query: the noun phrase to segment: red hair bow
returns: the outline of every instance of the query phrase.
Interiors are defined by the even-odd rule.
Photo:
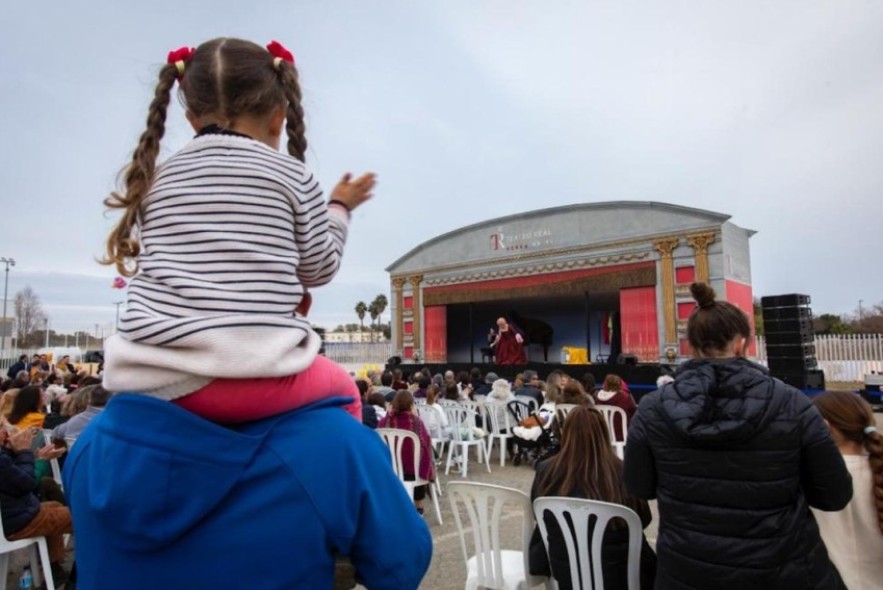
[[[192,56],[195,52],[195,48],[187,47],[182,47],[176,50],[168,52],[167,64],[174,64],[179,61],[187,62]]]
[[[187,47],[185,46],[173,51],[169,51],[166,63],[175,65],[177,67],[179,80],[183,77],[186,62],[192,57],[196,50],[195,48]]]
[[[293,54],[279,42],[274,40],[266,46],[267,50],[275,57],[288,62],[294,65],[295,61]]]

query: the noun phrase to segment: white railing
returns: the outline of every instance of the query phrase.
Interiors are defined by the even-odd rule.
[[[392,342],[377,342],[373,343],[325,343],[325,356],[339,364],[348,366],[366,364],[385,364],[388,359],[395,355],[395,348]]]
[[[860,382],[864,380],[864,375],[872,372],[883,373],[883,334],[852,334],[848,335],[815,335],[814,342],[819,368],[823,370],[827,381],[838,382]],[[757,360],[765,364],[767,357],[764,337],[760,336],[757,340]]]

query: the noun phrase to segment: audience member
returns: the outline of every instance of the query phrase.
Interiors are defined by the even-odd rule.
[[[552,457],[538,463],[531,491],[531,501],[548,496],[562,496],[595,500],[627,506],[638,514],[645,529],[651,522],[652,516],[647,502],[629,493],[624,484],[622,463],[612,450],[611,441],[605,418],[600,412],[592,408],[581,406],[569,412],[562,429],[560,451]],[[538,529],[534,531],[529,548],[529,569],[533,575],[554,575],[560,590],[573,589],[568,560],[568,552],[560,528],[551,514],[545,520],[549,535],[549,551],[547,552]],[[628,528],[618,521],[613,521],[604,534],[601,551],[604,588],[627,588]],[[657,558],[642,534],[640,573],[641,590],[653,590]]]
[[[413,396],[407,391],[397,393],[394,399],[390,413],[380,421],[379,428],[397,428],[411,431],[418,435],[420,443],[420,451],[418,461],[418,474],[420,478],[431,482],[435,480],[434,465],[431,454],[432,447],[429,433],[421,419],[416,414]],[[408,440],[403,443],[402,458],[405,479],[413,481],[415,477],[413,470],[415,450]],[[427,490],[429,484],[414,487],[414,500],[417,510],[420,514],[424,513],[423,503]]]
[[[31,427],[42,428],[45,419],[45,415],[42,410],[45,406],[42,399],[43,393],[40,387],[34,386],[27,386],[20,390],[14,400],[11,411],[8,417],[8,423],[21,429],[26,429]]]
[[[378,419],[375,407],[369,404],[367,399],[371,392],[372,388],[368,380],[359,378],[355,380],[355,382],[358,388],[362,402],[362,423],[372,429],[376,429],[378,424]]]
[[[394,374],[390,371],[384,371],[380,376],[380,385],[374,387],[372,393],[378,393],[384,396],[387,400],[391,402],[393,397],[394,397],[395,391],[392,386],[394,381]]]
[[[523,375],[524,381],[524,385],[515,389],[514,394],[517,396],[526,396],[535,400],[537,409],[544,404],[543,392],[538,388],[539,378],[536,372],[529,369],[524,371]]]
[[[29,370],[27,359],[28,358],[26,354],[24,354],[19,357],[18,361],[11,365],[7,372],[7,377],[10,379],[14,379],[18,376],[20,372]]]
[[[76,439],[95,417],[104,411],[106,405],[111,396],[110,392],[99,385],[91,386],[89,390],[80,394],[80,396],[87,399],[87,405],[84,411],[80,412],[73,416],[68,420],[55,427],[52,434],[53,440],[64,440],[70,438]]]
[[[845,509],[837,512],[829,512],[813,509],[813,513],[832,561],[849,590],[883,587],[883,438],[876,428],[876,420],[870,405],[856,394],[849,392],[827,392],[812,399],[825,421],[852,477],[854,496]]]
[[[438,386],[434,384],[427,389],[426,407],[431,409],[431,419],[427,418],[425,425],[429,431],[431,438],[445,440],[450,437],[451,431],[447,415],[443,408],[437,402],[440,395],[440,390]],[[447,389],[452,389],[456,394],[456,384],[450,384]]]
[[[478,388],[474,389],[473,394],[473,400],[477,396],[488,396],[491,392],[493,387],[493,383],[497,381],[499,378],[497,374],[493,372],[488,372],[485,376],[484,381]]]
[[[842,583],[828,556],[808,506],[830,511],[842,510],[853,496],[850,475],[819,413],[801,392],[770,377],[766,370],[744,358],[751,335],[749,319],[735,304],[715,301],[714,290],[702,283],[693,283],[691,291],[698,304],[688,320],[687,335],[695,357],[679,366],[674,382],[644,397],[631,425],[625,450],[625,478],[629,491],[639,498],[658,498],[660,526],[656,549],[659,559],[656,588],[703,589],[785,588],[820,589],[840,588]]]
[[[626,413],[626,428],[630,422],[637,409],[637,405],[632,397],[624,388],[623,381],[618,375],[612,374],[608,374],[605,378],[601,390],[596,392],[595,397],[596,402],[600,405],[607,405],[621,408]],[[620,441],[624,440],[624,433],[621,431],[622,425],[617,421],[615,424],[615,439]]]
[[[456,385],[458,390],[459,398],[466,399],[471,397],[472,387],[469,373],[465,371],[460,371],[457,375],[457,381]]]
[[[387,402],[385,396],[376,392],[369,395],[368,398],[369,403],[373,406],[378,422],[387,415],[387,409],[391,402]]]
[[[63,534],[72,534],[71,515],[69,509],[57,502],[41,502],[35,492],[38,486],[35,471],[35,453],[31,450],[35,433],[33,429],[25,428],[11,435],[6,429],[0,429],[0,495],[2,499],[2,520],[4,532],[10,541],[39,536],[46,536],[53,579],[56,586],[63,585],[68,577],[62,565],[65,555]],[[46,451],[45,446],[38,453]]]
[[[426,396],[427,389],[430,385],[432,383],[431,378],[422,373],[418,373],[417,378],[415,382],[417,386],[413,393],[413,398],[425,398]]]
[[[585,392],[580,382],[575,380],[568,380],[561,393],[560,403],[591,407],[595,405],[594,401],[591,396]]]

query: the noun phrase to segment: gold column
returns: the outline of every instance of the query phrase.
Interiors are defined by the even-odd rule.
[[[708,283],[709,277],[709,268],[708,247],[715,241],[715,233],[713,232],[688,236],[686,240],[688,245],[690,245],[694,250],[696,277],[696,281],[701,282]]]
[[[423,278],[423,275],[414,275],[408,278],[412,287],[413,323],[413,348],[416,351],[421,349],[420,326],[422,315],[422,308],[420,296],[420,284]],[[421,354],[421,358],[424,356]]]
[[[657,240],[652,246],[661,254],[662,281],[662,299],[664,322],[665,344],[677,343],[674,280],[673,250],[679,245],[679,238],[674,237]]]
[[[403,286],[405,282],[405,278],[401,277],[397,277],[392,279],[393,294],[396,307],[396,316],[395,321],[396,323],[395,340],[394,344],[397,351],[403,350],[403,341],[404,337],[403,328]]]

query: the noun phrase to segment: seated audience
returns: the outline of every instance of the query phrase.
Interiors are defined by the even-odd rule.
[[[374,409],[378,422],[387,415],[387,409],[391,402],[388,402],[383,394],[377,393],[375,392],[368,395],[368,403],[372,405]]]
[[[594,375],[591,373],[585,373],[582,378],[581,382],[586,393],[594,397],[596,392],[596,381]]]
[[[569,413],[562,430],[560,451],[554,456],[538,463],[531,491],[531,502],[541,497],[562,496],[595,500],[623,505],[633,510],[638,514],[645,529],[651,522],[652,516],[647,502],[631,495],[624,486],[622,462],[613,452],[606,421],[601,413],[591,407],[579,406]],[[549,549],[547,553],[538,528],[534,531],[529,548],[529,570],[534,575],[554,576],[560,590],[569,590],[574,587],[571,579],[566,545],[555,519],[550,515],[545,520],[549,533]],[[628,530],[624,523],[613,520],[604,534],[601,555],[604,587],[615,589],[626,588],[628,557]],[[642,590],[653,589],[656,567],[655,555],[642,534],[640,577]]]
[[[875,416],[870,405],[856,394],[849,392],[827,392],[812,399],[824,419],[852,477],[854,493],[853,498],[842,511],[828,512],[812,509],[830,557],[849,590],[883,588],[883,437],[877,429]]]
[[[413,395],[403,390],[395,395],[390,413],[379,422],[379,428],[397,428],[411,431],[418,435],[420,443],[420,452],[418,462],[418,474],[421,479],[434,481],[435,477],[430,436],[423,422],[416,414]],[[403,445],[402,455],[406,480],[415,480],[415,473],[409,473],[413,468],[415,451],[407,440]],[[424,513],[423,503],[427,490],[427,485],[415,486],[414,493],[414,499],[417,510],[420,514]]]
[[[69,438],[77,438],[81,433],[97,415],[104,411],[106,405],[111,396],[109,392],[100,385],[92,386],[86,391],[79,395],[87,400],[87,405],[85,409],[73,416],[68,420],[55,427],[53,431],[53,439],[62,440]]]
[[[373,387],[372,393],[378,393],[384,396],[387,400],[391,402],[396,390],[392,387],[394,380],[394,374],[390,371],[384,371],[380,376],[380,385]]]

